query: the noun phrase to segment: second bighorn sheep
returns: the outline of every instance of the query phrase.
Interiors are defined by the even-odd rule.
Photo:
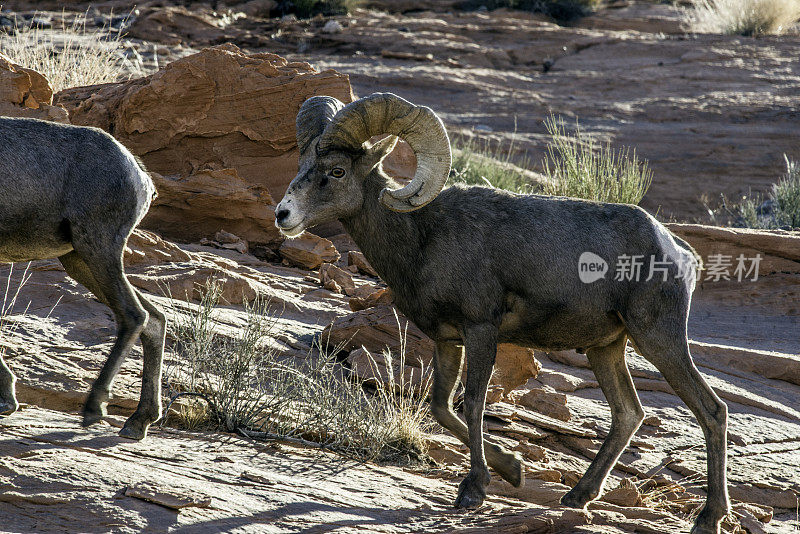
[[[161,417],[160,394],[161,370],[166,328],[166,317],[127,281],[123,268],[123,253],[129,235],[147,212],[156,191],[151,179],[129,151],[108,134],[96,128],[63,125],[37,120],[0,117],[0,264],[58,257],[67,273],[114,311],[117,324],[117,338],[99,376],[92,386],[83,411],[84,426],[98,421],[105,413],[113,379],[137,338],[141,339],[143,352],[142,390],[138,407],[120,431],[120,435],[134,439],[144,439],[149,425]],[[0,415],[12,414],[18,406],[15,396],[15,377],[0,357]]]
[[[694,366],[687,341],[687,320],[699,259],[689,246],[639,207],[533,195],[516,195],[490,188],[454,186],[442,191],[451,167],[451,147],[443,124],[431,109],[415,105],[395,95],[378,93],[346,105],[331,97],[313,97],[303,104],[296,119],[301,168],[276,209],[276,224],[286,236],[297,236],[309,227],[338,218],[394,294],[397,306],[436,342],[431,409],[438,422],[471,448],[471,469],[458,488],[457,507],[476,507],[483,502],[490,477],[486,462],[508,481],[517,486],[524,481],[520,457],[483,438],[482,423],[486,391],[500,341],[546,350],[576,349],[585,352],[612,411],[611,430],[585,474],[561,500],[564,505],[581,508],[600,494],[606,478],[645,416],[624,359],[628,339],[658,370],[695,415],[705,435],[708,467],[708,498],[691,532],[716,534],[729,506],[726,478],[726,442],[727,408]],[[669,259],[668,276],[643,280],[604,278],[589,284],[579,281],[578,259],[586,251],[611,261],[623,255]],[[417,170],[411,182],[401,188],[382,172],[381,162],[394,148],[398,136],[407,141],[417,156]],[[452,400],[465,360],[467,368],[464,401],[465,425],[452,409]],[[392,135],[372,144],[369,138],[386,134]]]

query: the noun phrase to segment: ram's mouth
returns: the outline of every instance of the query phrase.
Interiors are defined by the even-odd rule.
[[[291,228],[287,228],[280,226],[278,226],[279,231],[285,236],[289,238],[293,238],[298,236],[304,232],[305,228],[304,224],[304,220],[299,223]]]

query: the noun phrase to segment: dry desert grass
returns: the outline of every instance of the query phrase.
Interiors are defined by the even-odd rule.
[[[35,16],[31,22],[18,21],[15,32],[5,34],[0,32],[0,52],[16,64],[37,71],[47,78],[54,92],[69,88],[118,81],[127,68],[132,72],[140,71],[125,55],[122,31],[105,28],[91,28],[86,14],[78,14],[68,23],[65,16],[51,29],[41,29]]]
[[[207,404],[205,410],[196,402],[185,403],[178,413],[183,427],[196,427],[204,423],[254,438],[291,440],[317,444],[355,459],[386,461],[404,464],[415,463],[426,458],[427,442],[426,435],[432,428],[425,399],[428,389],[414,394],[401,377],[389,376],[387,381],[368,388],[335,358],[339,350],[327,347],[323,339],[316,341],[314,353],[305,358],[282,357],[269,343],[276,321],[268,301],[257,299],[245,306],[248,322],[227,338],[219,334],[217,310],[220,305],[221,283],[212,280],[207,283],[201,303],[192,313],[176,312],[173,325],[176,359],[181,365],[168,369],[167,381],[174,398],[179,395],[202,397]],[[405,365],[403,349],[398,356],[401,370]]]
[[[800,0],[693,0],[693,7],[687,12],[687,25],[692,31],[700,33],[718,33],[730,35],[756,36],[770,34],[781,34],[790,30],[800,19]]]

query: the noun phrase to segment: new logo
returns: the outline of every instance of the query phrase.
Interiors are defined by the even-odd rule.
[[[582,252],[578,262],[578,274],[581,281],[587,284],[594,282],[605,277],[608,270],[608,264],[603,258],[591,252]]]

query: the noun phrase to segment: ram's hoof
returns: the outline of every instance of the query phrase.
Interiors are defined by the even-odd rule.
[[[477,508],[483,504],[486,494],[486,487],[490,481],[490,477],[487,470],[483,473],[471,471],[461,483],[460,482],[458,495],[454,505],[458,508],[468,508],[466,509]]]
[[[82,426],[87,427],[93,424],[98,422],[107,415],[107,411],[105,405],[100,405],[99,407],[91,408],[84,408],[83,415]]]
[[[595,499],[597,495],[592,495],[577,489],[577,487],[571,490],[562,497],[560,501],[561,504],[567,507],[581,509],[585,507],[587,503]]]
[[[125,438],[139,441],[145,438],[147,433],[147,428],[142,428],[134,425],[130,425],[126,424],[119,432],[119,435]]]
[[[15,401],[8,401],[2,400],[4,401],[0,401],[0,416],[7,416],[13,414],[18,408],[18,403]]]

